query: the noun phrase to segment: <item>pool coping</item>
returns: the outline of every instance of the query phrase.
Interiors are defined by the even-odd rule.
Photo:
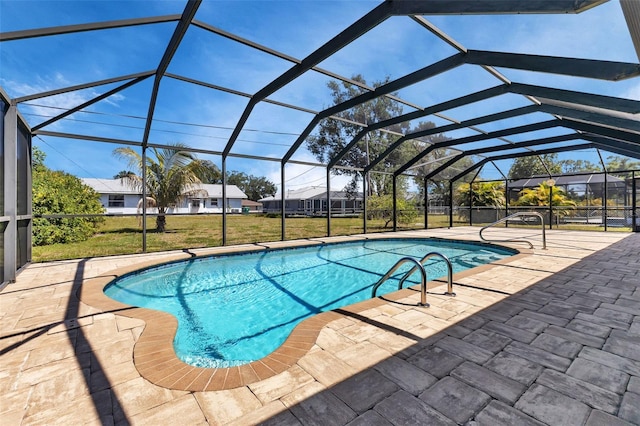
[[[171,314],[146,308],[135,307],[121,303],[105,295],[103,288],[116,278],[142,269],[178,261],[215,255],[247,253],[271,249],[311,246],[331,243],[391,238],[406,239],[422,238],[414,236],[393,236],[378,234],[364,236],[334,237],[248,245],[222,247],[196,254],[188,252],[179,252],[169,255],[161,260],[147,261],[116,269],[97,277],[85,280],[77,295],[81,301],[101,311],[144,321],[145,326],[134,347],[133,358],[134,364],[141,376],[155,385],[174,390],[191,391],[208,391],[233,389],[267,379],[285,371],[294,365],[312,349],[323,327],[333,321],[343,318],[348,314],[353,314],[398,301],[414,294],[418,286],[410,287],[340,308],[338,313],[334,310],[320,313],[304,320],[295,327],[282,345],[262,359],[244,365],[225,368],[208,368],[192,366],[179,359],[174,351],[173,344],[178,322]],[[484,272],[498,265],[504,265],[533,254],[533,250],[525,249],[508,244],[482,243],[474,241],[429,237],[450,241],[457,241],[508,248],[518,252],[512,256],[457,273],[453,277],[454,282],[462,278]],[[428,283],[429,290],[446,284],[445,280],[433,280]]]

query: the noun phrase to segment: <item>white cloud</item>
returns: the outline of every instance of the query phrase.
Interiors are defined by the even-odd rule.
[[[59,115],[65,111],[76,107],[101,94],[92,88],[79,91],[73,91],[47,97],[32,100],[19,106],[20,111],[27,116],[26,118],[32,126],[45,121],[52,117]],[[34,83],[23,83],[11,80],[1,79],[2,85],[13,97],[19,97],[47,92],[53,90],[66,87],[70,85],[61,73],[56,73],[48,78],[38,77]],[[102,101],[114,106],[116,106],[125,99],[125,95],[115,94]],[[60,130],[65,125],[59,122],[51,125],[50,129]]]

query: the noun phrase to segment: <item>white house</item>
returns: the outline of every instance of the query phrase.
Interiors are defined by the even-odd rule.
[[[108,214],[138,214],[142,211],[138,207],[143,195],[138,191],[131,189],[122,179],[109,179],[83,178],[82,181],[100,194],[100,199]],[[222,196],[222,184],[199,184],[194,188],[203,191],[197,196],[183,198],[177,205],[168,209],[168,214],[203,213],[222,213],[224,208]],[[242,209],[242,200],[249,198],[236,185],[227,185],[227,213],[240,213]],[[156,213],[158,209],[148,208],[149,213]]]
[[[290,215],[323,216],[327,213],[327,187],[314,186],[295,190],[288,190],[285,197],[285,214]],[[344,216],[349,215],[356,215],[362,213],[363,203],[363,197],[361,192],[355,196],[351,195],[344,191],[331,191],[331,214]],[[281,213],[281,195],[277,193],[275,197],[269,197],[259,200],[263,205],[263,211],[266,213]]]

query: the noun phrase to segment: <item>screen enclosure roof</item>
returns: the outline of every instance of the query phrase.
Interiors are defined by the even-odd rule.
[[[384,170],[395,175],[411,174],[420,166],[427,178],[437,179],[445,169],[463,175],[490,164],[504,177],[510,160],[524,156],[565,152],[602,157],[600,151],[640,159],[640,2],[636,0],[551,0],[537,1],[471,0],[373,1],[308,1],[24,2],[2,1],[0,85],[4,96],[15,105],[35,136],[53,146],[60,140],[86,144],[90,141],[141,147],[162,147],[177,141],[185,143],[195,151],[241,167],[241,161],[268,161],[281,168],[288,164],[335,168],[345,167],[350,151],[377,132],[386,134],[390,142],[358,170]],[[322,123],[347,121],[356,129],[335,152],[320,160],[306,146]],[[396,114],[382,121],[356,120],[354,112],[365,103],[385,98],[397,104]],[[384,169],[385,159],[408,140],[420,145],[419,153]],[[328,86],[331,82],[359,87],[353,96],[334,102]]]

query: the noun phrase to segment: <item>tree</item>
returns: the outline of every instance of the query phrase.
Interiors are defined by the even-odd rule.
[[[91,214],[102,215],[104,211],[99,194],[76,177],[62,171],[52,171],[44,165],[45,155],[38,147],[33,147],[32,197],[33,203],[33,244],[37,246],[59,243],[67,243],[83,241],[94,235],[97,230],[98,225],[104,221],[104,217],[46,218],[38,217],[45,215],[70,215],[79,214],[86,215]]]
[[[640,161],[636,161],[628,157],[613,155],[607,157],[607,170],[610,171],[636,170],[640,169]]]
[[[526,188],[520,191],[520,197],[511,205],[518,206],[549,206],[550,198],[551,195],[551,206],[556,207],[564,207],[561,209],[554,209],[554,210],[558,216],[565,216],[576,207],[576,203],[569,198],[564,190],[559,187],[543,182],[538,187],[532,188]]]
[[[367,102],[357,105],[350,109],[340,112],[334,115],[346,120],[327,119],[320,122],[318,134],[310,137],[307,142],[308,149],[319,161],[326,163],[335,157],[362,130],[362,126],[353,123],[376,123],[402,114],[402,104],[388,97],[382,96]],[[392,143],[399,137],[380,130],[369,132],[362,140],[360,140],[337,164],[353,168],[363,168],[370,164],[370,160],[377,158]],[[330,81],[327,85],[331,92],[333,105],[340,104],[367,91],[350,83]],[[388,171],[396,168],[410,158],[408,149],[409,145],[405,143],[381,161],[372,171]],[[383,195],[391,193],[392,181],[390,174],[380,173],[371,173],[367,185],[368,195]],[[361,176],[360,172],[347,169],[335,169],[335,173],[352,176],[352,180],[348,187],[352,190],[356,187]],[[409,129],[408,122],[389,127],[388,130],[404,133]],[[389,82],[388,76],[384,81],[373,82],[373,87],[379,87]],[[366,85],[365,79],[360,75],[356,75],[351,78]],[[398,182],[400,186],[406,186],[406,178],[401,177]]]
[[[530,177],[540,175],[557,174],[562,172],[561,166],[558,162],[557,153],[551,153],[553,154],[534,155],[523,157],[519,157],[515,159],[508,173],[509,179],[517,179]]]
[[[589,172],[600,172],[602,167],[587,160],[578,160],[568,159],[566,160],[561,160],[559,163],[561,167],[563,173],[568,174],[572,173]]]
[[[276,185],[265,177],[259,177],[240,172],[231,172],[227,179],[228,184],[236,185],[239,188],[247,195],[249,199],[255,201],[270,196],[275,196],[277,189]]]
[[[474,158],[467,156],[461,158],[452,165],[439,173],[429,180],[427,188],[432,196],[440,197],[444,201],[448,199],[449,195],[449,180],[474,164]],[[438,167],[453,156],[459,154],[459,152],[446,148],[439,148],[432,151],[422,159],[422,163],[413,169],[415,174],[414,181],[419,193],[418,196],[419,200],[424,200],[424,177],[428,175]],[[454,183],[454,190],[460,185],[471,180],[474,176],[471,174],[467,174]],[[442,135],[435,135],[430,142],[438,142],[450,139]],[[416,153],[422,151],[423,147],[413,145]]]
[[[114,149],[114,155],[127,160],[130,168],[139,170],[140,175],[129,175],[123,178],[131,188],[142,192],[143,187],[142,174],[142,168],[146,167],[146,195],[155,201],[158,212],[156,220],[156,230],[164,233],[166,226],[166,213],[168,208],[176,204],[183,198],[191,196],[204,196],[203,191],[194,186],[201,183],[200,177],[205,174],[205,166],[193,153],[185,151],[186,145],[178,143],[168,148],[161,149],[151,148],[154,158],[147,156],[147,164],[143,165],[142,158],[140,154],[131,148],[125,147]]]
[[[131,175],[135,175],[135,173],[131,171],[127,170],[122,170],[115,175],[114,175],[113,179],[122,179],[127,177]]]
[[[222,173],[216,164],[209,160],[200,160],[203,168],[201,179],[202,183],[211,184],[222,184]]]
[[[34,145],[33,147],[32,145],[32,167],[35,169],[41,166],[44,166],[44,162],[46,157],[46,155],[41,149]]]
[[[231,185],[235,185],[246,194],[249,199],[255,201],[269,196],[273,196],[277,193],[277,188],[275,184],[265,177],[249,175],[243,172],[232,171],[227,174],[227,184]],[[204,174],[202,178],[203,183],[222,184],[222,173],[215,164],[208,160],[203,160],[202,163],[204,167]]]
[[[384,226],[386,229],[393,219],[393,201],[391,193],[384,195],[373,195],[367,199],[368,204],[367,213],[367,217],[369,220],[374,219],[380,219],[386,221]],[[396,200],[397,214],[397,220],[401,223],[412,223],[416,219],[418,214],[415,205],[404,198],[400,198]]]

